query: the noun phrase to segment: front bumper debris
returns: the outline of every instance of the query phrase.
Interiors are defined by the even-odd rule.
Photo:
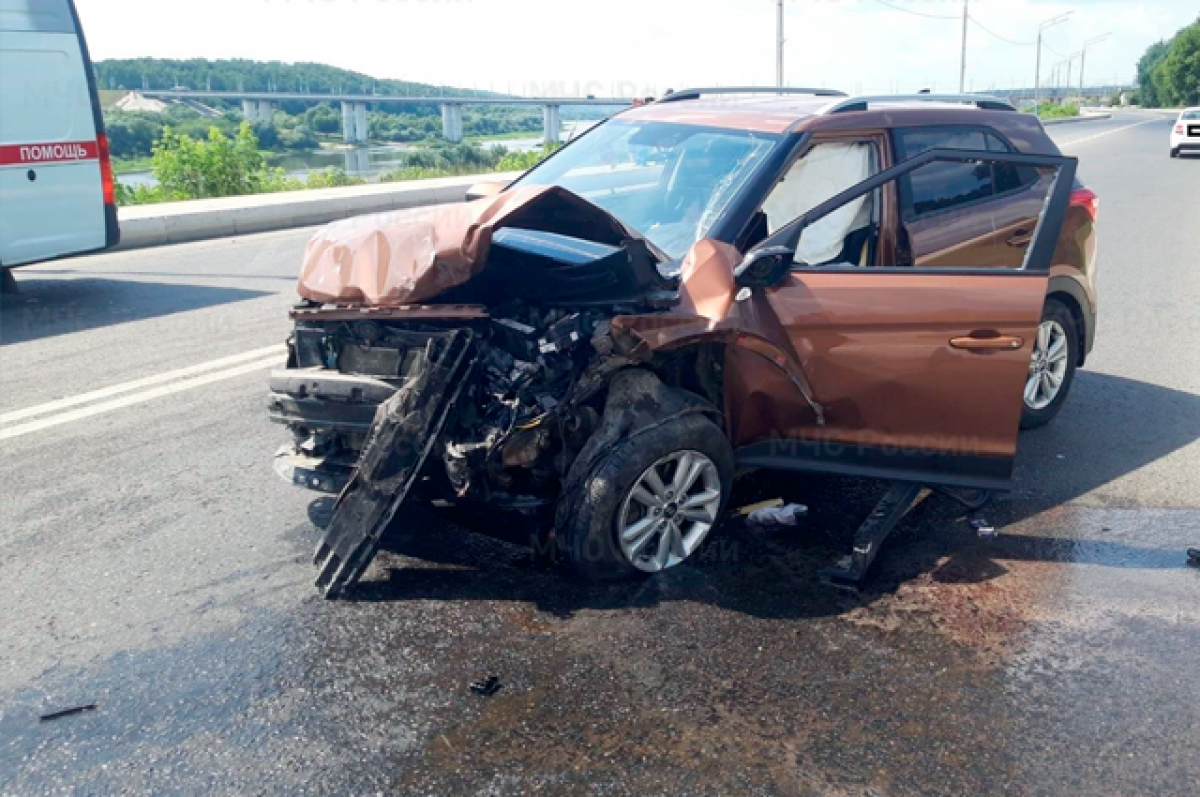
[[[425,348],[419,352],[410,379],[378,408],[358,465],[336,503],[332,519],[316,552],[314,564],[320,569],[316,584],[326,598],[337,599],[357,583],[376,553],[384,532],[407,498],[477,361],[473,340],[476,333],[466,328],[430,334]]]

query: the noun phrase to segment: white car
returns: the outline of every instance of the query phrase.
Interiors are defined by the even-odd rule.
[[[1179,156],[1181,152],[1200,152],[1200,107],[1183,110],[1173,126],[1170,136],[1170,157],[1175,158]]]

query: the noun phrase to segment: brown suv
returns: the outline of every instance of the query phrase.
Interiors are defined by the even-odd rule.
[[[1096,314],[1093,261],[1096,196],[1075,181],[1075,160],[1061,156],[1036,119],[996,99],[974,95],[852,98],[825,90],[792,90],[768,97],[704,98],[716,91],[691,89],[616,115],[507,186],[477,186],[473,202],[348,219],[317,232],[306,250],[288,368],[271,374],[270,417],[289,426],[296,440],[277,454],[276,469],[293,483],[341,495],[317,558],[326,595],[338,595],[362,575],[385,529],[407,501],[569,560],[580,573],[598,579],[655,572],[679,564],[695,551],[721,514],[735,471],[770,468],[855,474],[892,480],[896,485],[861,533],[849,581],[861,578],[881,540],[923,484],[960,492],[1001,490],[1009,485],[1019,426],[1042,425],[1057,413],[1093,341]]]

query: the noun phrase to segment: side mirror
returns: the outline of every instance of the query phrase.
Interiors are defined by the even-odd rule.
[[[472,201],[497,195],[506,189],[510,184],[510,182],[502,181],[487,181],[478,183],[472,185],[466,192],[465,201]]]
[[[784,280],[792,268],[795,254],[793,250],[784,246],[769,246],[749,252],[734,272],[735,283],[738,288],[747,289],[774,287]]]

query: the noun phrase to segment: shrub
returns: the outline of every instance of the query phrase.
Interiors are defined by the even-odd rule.
[[[562,147],[562,144],[545,144],[541,149],[524,152],[507,153],[500,158],[495,167],[497,171],[524,171],[530,169]]]
[[[309,189],[343,187],[367,184],[367,180],[363,178],[350,176],[342,169],[334,167],[328,167],[324,169],[311,171],[307,176],[305,187]]]
[[[164,128],[162,137],[154,149],[154,175],[158,182],[157,191],[166,199],[196,199],[249,194],[289,188],[282,170],[270,168],[259,149],[256,137],[248,124],[243,122],[235,139],[231,140],[215,127],[210,128],[206,140],[197,140],[175,133],[170,127]]]

